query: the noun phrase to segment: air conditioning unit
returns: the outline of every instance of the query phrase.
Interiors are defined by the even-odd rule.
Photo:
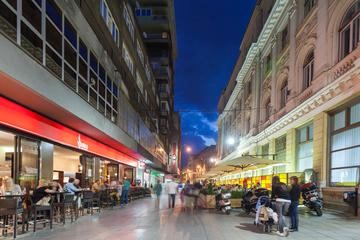
[[[90,86],[94,86],[96,84],[96,80],[93,78],[91,78],[90,81]]]

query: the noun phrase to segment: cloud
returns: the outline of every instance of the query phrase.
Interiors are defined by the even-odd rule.
[[[207,146],[216,145],[216,141],[212,138],[209,138],[204,136],[200,134],[197,136],[201,137],[201,139],[205,142],[203,143]]]
[[[202,122],[206,124],[207,126],[208,124],[209,129],[213,131],[213,132],[217,132],[218,130],[218,128],[216,124],[216,121],[213,122],[209,121],[209,119],[203,116],[203,114],[199,114],[202,115],[201,121]]]

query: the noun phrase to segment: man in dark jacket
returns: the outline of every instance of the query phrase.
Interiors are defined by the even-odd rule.
[[[291,221],[291,226],[290,231],[298,231],[298,208],[301,189],[300,185],[298,183],[298,177],[294,176],[293,175],[290,179],[290,182],[292,187],[290,191],[291,204],[289,209],[289,213]]]

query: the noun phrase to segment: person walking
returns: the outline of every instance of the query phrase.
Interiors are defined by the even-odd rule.
[[[286,221],[284,215],[286,215],[289,209],[290,203],[291,203],[290,198],[290,194],[288,188],[286,184],[281,182],[278,176],[274,176],[272,180],[272,195],[271,197],[276,200],[275,204],[277,215],[278,213],[279,225],[279,231],[276,233],[280,236],[282,236],[287,237],[289,233],[289,230],[286,224]]]
[[[160,206],[160,198],[162,190],[161,182],[162,181],[158,180],[154,187],[154,191],[156,194],[157,198],[155,202],[155,207],[159,208]]]
[[[291,205],[290,203],[289,213],[291,221],[291,225],[290,232],[297,231],[298,231],[298,208],[301,189],[300,185],[298,183],[298,177],[294,176],[293,175],[290,179],[291,188],[290,193]]]
[[[170,209],[170,207],[174,208],[175,204],[175,201],[176,195],[178,191],[178,184],[175,182],[172,181],[167,184],[168,198],[168,205]]]
[[[127,177],[124,177],[124,181],[122,190],[121,199],[121,204],[122,206],[125,202],[126,206],[128,203],[128,193],[130,185],[130,183],[127,179]]]

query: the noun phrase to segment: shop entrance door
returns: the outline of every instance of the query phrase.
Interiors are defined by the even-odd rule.
[[[14,172],[16,183],[19,183],[22,189],[26,187],[34,187],[38,182],[39,173],[40,169],[39,164],[40,166],[40,142],[35,140],[29,139],[18,135],[15,145],[16,153],[15,170]]]

